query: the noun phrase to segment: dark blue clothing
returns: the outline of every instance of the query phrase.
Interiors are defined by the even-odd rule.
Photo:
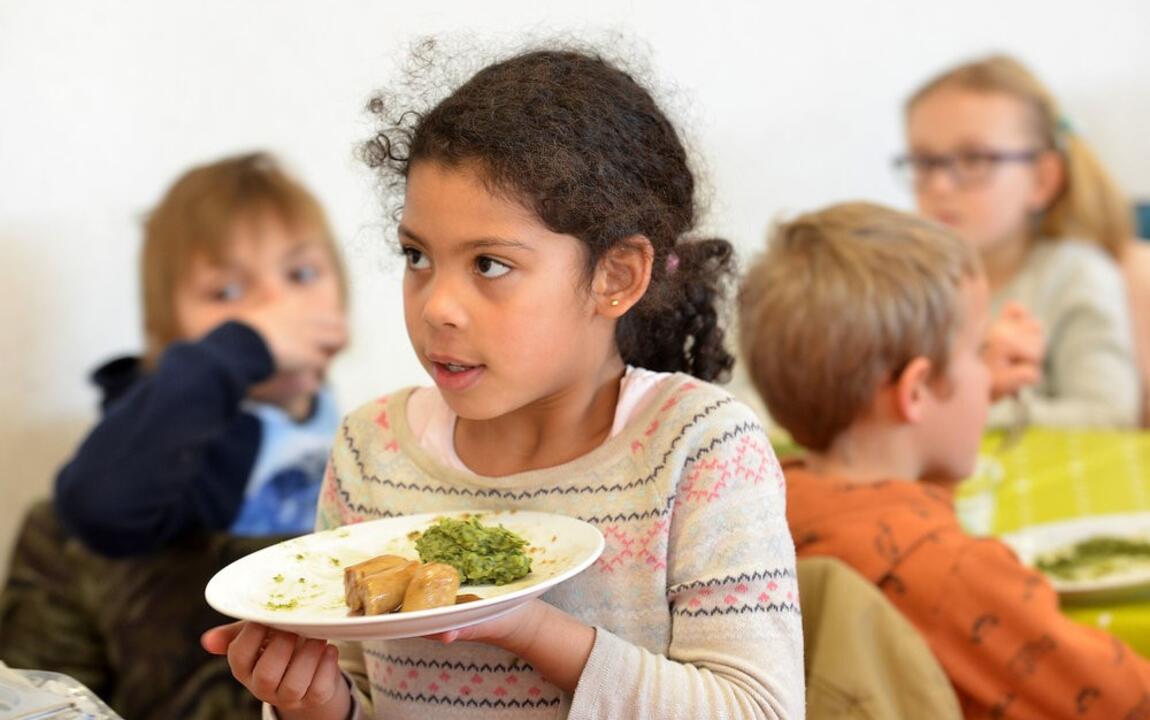
[[[273,376],[274,360],[261,335],[245,324],[228,321],[198,341],[174,343],[162,354],[153,372],[145,372],[138,358],[122,358],[101,366],[92,377],[103,392],[101,420],[56,479],[55,506],[63,526],[92,549],[113,558],[154,552],[195,531],[227,531],[241,510],[247,484],[261,444],[261,421],[242,406],[251,386]]]

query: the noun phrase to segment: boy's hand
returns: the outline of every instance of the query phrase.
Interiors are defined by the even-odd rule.
[[[351,707],[351,694],[337,664],[338,650],[323,640],[301,638],[294,634],[271,629],[255,623],[239,622],[210,629],[200,638],[203,648],[213,654],[226,655],[234,677],[259,699],[277,708],[283,720],[306,717],[314,720],[345,719]]]
[[[1018,392],[1021,388],[1036,384],[1042,377],[1042,363],[1045,352],[1045,338],[1042,326],[1026,308],[1017,302],[1010,302],[1004,308],[1002,314],[989,330],[983,355],[991,373],[991,400],[995,401]]]
[[[331,358],[347,344],[347,323],[343,313],[309,307],[303,300],[293,298],[284,301],[269,303],[235,318],[252,327],[262,336],[274,359],[277,372],[286,373],[301,371],[321,371],[325,369]]]

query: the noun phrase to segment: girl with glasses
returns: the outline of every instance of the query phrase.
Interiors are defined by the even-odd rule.
[[[1129,206],[1080,136],[1070,128],[1052,95],[1028,69],[1010,57],[995,56],[958,66],[937,76],[912,95],[906,106],[907,152],[895,165],[908,175],[920,212],[956,230],[981,256],[990,283],[993,316],[999,318],[987,337],[985,355],[993,373],[993,399],[1016,398],[1013,406],[999,401],[991,411],[991,425],[1017,423],[1019,407],[1031,423],[1058,426],[1131,426],[1138,421],[1141,403],[1126,293],[1118,263],[1133,238]]]

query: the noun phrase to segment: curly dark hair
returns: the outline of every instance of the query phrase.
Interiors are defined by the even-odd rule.
[[[736,269],[732,245],[724,239],[690,239],[685,236],[696,223],[695,185],[686,150],[674,128],[651,95],[633,77],[597,55],[575,50],[539,50],[526,52],[486,67],[425,113],[391,108],[388,95],[378,95],[367,104],[380,126],[363,148],[364,160],[379,172],[384,183],[401,184],[416,161],[435,161],[450,167],[477,166],[492,190],[506,193],[532,210],[551,231],[579,238],[588,248],[587,278],[607,251],[635,236],[647,237],[654,250],[653,273],[647,293],[617,324],[616,341],[624,362],[656,371],[682,371],[707,381],[727,379],[734,358],[725,348],[721,314]]]

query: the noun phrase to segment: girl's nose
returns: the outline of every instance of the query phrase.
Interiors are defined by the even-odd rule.
[[[432,327],[461,327],[464,323],[466,317],[465,308],[465,300],[462,296],[459,284],[446,275],[441,274],[432,278],[425,288],[422,315],[423,320]]]
[[[952,193],[957,189],[958,185],[955,176],[955,171],[952,166],[940,164],[920,170],[916,183],[917,192],[922,196],[934,196]]]

